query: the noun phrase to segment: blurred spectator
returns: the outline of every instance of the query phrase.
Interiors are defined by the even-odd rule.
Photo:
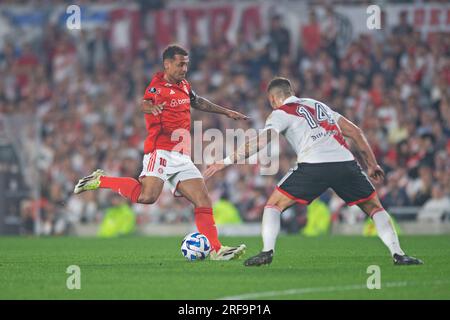
[[[409,183],[407,187],[407,191],[412,201],[412,204],[416,206],[422,206],[431,196],[431,190],[433,182],[432,172],[431,168],[427,166],[419,167],[419,177]]]
[[[190,71],[193,72],[197,71],[199,67],[200,62],[204,60],[207,56],[208,52],[208,47],[202,44],[200,40],[200,38],[198,34],[193,34],[192,36],[191,34],[190,45],[189,57],[190,59]],[[154,57],[159,61],[159,56]]]
[[[280,15],[274,15],[271,19],[269,35],[270,39],[268,52],[269,54],[269,62],[273,70],[278,70],[279,65],[283,55],[290,55],[290,43],[291,41],[290,36],[290,32],[282,24],[282,20]]]
[[[106,36],[105,31],[99,28],[97,28],[94,35],[93,39],[88,42],[88,47],[90,58],[91,63],[89,67],[90,70],[94,70],[100,66],[100,65],[105,66],[110,66],[111,51],[109,41]]]
[[[238,224],[242,223],[242,221],[238,210],[235,205],[226,198],[228,197],[223,197],[214,203],[213,209],[215,221],[217,225],[226,224]]]
[[[396,36],[402,39],[403,39],[408,36],[413,32],[413,28],[412,27],[408,22],[407,20],[408,16],[406,11],[402,11],[399,15],[399,24],[395,26],[392,30],[392,33]]]
[[[338,55],[337,45],[338,27],[338,21],[332,5],[333,4],[329,3],[325,5],[325,17],[321,21],[321,31],[323,43],[323,47],[326,51],[330,53],[334,61],[337,62],[339,58]]]
[[[407,206],[411,205],[410,200],[403,185],[405,181],[402,182],[402,177],[404,181],[404,171],[400,169],[398,171],[390,173],[387,177],[387,184],[386,189],[382,191],[385,195],[381,200],[383,205],[388,211],[390,207],[396,207]]]
[[[316,236],[328,234],[331,221],[331,213],[329,208],[327,204],[319,199],[315,199],[307,208],[307,222],[303,230],[302,229],[302,234],[306,236]]]
[[[308,24],[303,25],[301,29],[301,37],[303,52],[307,54],[308,56],[312,57],[316,54],[319,49],[321,45],[321,38],[320,25],[317,20],[317,16],[315,10],[310,10],[309,15],[309,19]]]
[[[128,235],[133,233],[135,229],[135,225],[136,219],[134,214],[126,200],[117,195],[113,195],[112,198],[111,207],[106,209],[105,215],[99,227],[98,236],[105,238],[114,237],[122,235]]]
[[[424,205],[418,214],[418,219],[421,221],[427,221],[440,222],[444,218],[444,214],[450,215],[450,199],[445,193],[441,185],[434,185],[432,188],[432,198],[426,201]]]
[[[36,215],[33,211],[33,208],[32,203],[30,200],[26,200],[21,202],[21,217],[20,234],[23,235],[30,235],[34,234],[35,230],[34,231],[35,225]]]

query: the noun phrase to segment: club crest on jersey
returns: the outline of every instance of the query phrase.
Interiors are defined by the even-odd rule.
[[[160,92],[160,90],[154,87],[152,87],[148,89],[148,92],[154,94],[159,94]]]

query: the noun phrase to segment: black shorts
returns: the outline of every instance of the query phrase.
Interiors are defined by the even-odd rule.
[[[348,205],[354,205],[372,199],[376,194],[375,190],[372,184],[357,162],[353,161],[321,163],[300,163],[294,168],[289,171],[277,186],[277,190],[292,199],[303,204],[309,204],[329,188],[333,189],[339,197],[343,199]]]

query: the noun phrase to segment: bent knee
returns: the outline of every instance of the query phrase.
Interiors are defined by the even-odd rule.
[[[277,208],[281,211],[283,211],[290,206],[296,202],[293,200],[278,192],[274,192],[269,198],[267,201],[266,206]]]
[[[200,197],[193,199],[193,203],[195,207],[205,207],[210,208],[212,207],[212,203],[211,199],[207,196],[203,196],[201,197]]]

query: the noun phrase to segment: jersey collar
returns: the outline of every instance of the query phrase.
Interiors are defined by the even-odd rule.
[[[159,79],[157,80],[162,84],[160,85],[164,85],[168,87],[172,87],[172,86],[176,87],[180,87],[184,84],[184,80],[183,80],[179,83],[175,84],[168,82],[164,77],[164,72],[160,71],[161,72],[157,72],[155,76]]]
[[[289,97],[283,101],[283,105],[286,104],[297,102],[299,99],[299,98],[295,96],[291,96]]]

